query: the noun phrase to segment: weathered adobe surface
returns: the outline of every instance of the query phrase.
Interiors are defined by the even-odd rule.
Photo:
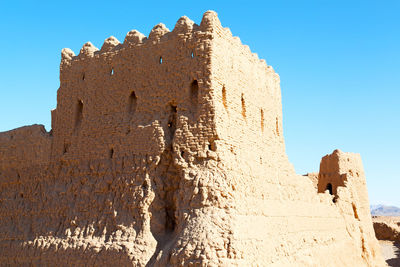
[[[205,12],[200,26],[183,16],[171,32],[162,24],[155,26],[148,37],[134,31],[129,32],[121,45],[114,37],[107,38],[100,51],[87,42],[76,57],[70,49],[63,49],[60,70],[60,86],[57,97],[57,108],[52,111],[52,131],[48,134],[42,126],[28,126],[0,134],[0,262],[9,265],[32,265],[214,266],[384,266],[369,214],[368,195],[360,155],[337,151],[323,158],[319,175],[313,174],[314,183],[307,177],[296,174],[286,155],[283,135],[280,78],[269,66],[221,25],[215,12]]]
[[[380,216],[373,216],[372,218],[374,230],[375,230],[376,238],[379,240],[381,240],[400,241],[400,217]]]

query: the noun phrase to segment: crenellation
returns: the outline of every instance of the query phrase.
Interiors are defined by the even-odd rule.
[[[142,44],[146,41],[147,37],[143,34],[139,32],[136,30],[132,30],[128,32],[124,40],[123,46],[135,46],[141,44]]]
[[[204,13],[200,24],[201,29],[205,32],[212,32],[218,29],[221,29],[222,27],[218,17],[217,13],[213,11],[208,11]]]
[[[92,42],[86,42],[82,47],[78,56],[77,57],[85,58],[85,57],[89,58],[94,56],[95,52],[99,51],[100,50],[91,43]]]
[[[192,32],[195,28],[198,28],[198,25],[196,24],[186,16],[182,16],[177,22],[172,32],[179,34],[188,34]]]
[[[105,40],[102,46],[100,51],[103,52],[109,52],[116,48],[116,47],[120,46],[120,41],[119,43],[118,39],[113,36],[111,36]]]
[[[70,49],[68,48],[64,48],[63,50],[62,48],[61,57],[61,61],[62,65],[63,63],[67,63],[71,61],[75,56],[74,52]]]
[[[170,31],[163,23],[160,23],[155,26],[154,26],[149,35],[148,40],[148,41],[152,41],[153,44],[160,42],[163,37],[167,35]]]

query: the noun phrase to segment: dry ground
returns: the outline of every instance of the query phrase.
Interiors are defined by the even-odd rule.
[[[396,241],[397,242],[383,240],[379,240],[384,258],[389,266],[398,267],[400,267],[400,242]]]

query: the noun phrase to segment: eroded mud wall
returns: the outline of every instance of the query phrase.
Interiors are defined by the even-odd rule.
[[[212,141],[214,137],[214,111],[210,95],[210,51],[211,39],[207,15],[199,26],[182,16],[171,33],[162,23],[154,27],[148,38],[135,31],[129,32],[123,44],[112,37],[107,39],[100,51],[87,42],[76,57],[71,50],[63,49],[60,70],[60,88],[57,95],[57,108],[52,111],[52,133],[46,133],[42,127],[33,126],[15,130],[17,134],[2,133],[1,146],[1,261],[11,264],[89,264],[102,265],[107,264],[132,265],[161,264],[168,261],[177,263],[178,256],[171,256],[172,248],[179,248],[176,239],[183,234],[190,209],[201,206],[202,198],[194,197],[199,191],[195,176],[200,172],[196,166],[200,163],[204,166],[212,150]],[[183,255],[179,260],[190,257]],[[207,169],[204,173],[213,173]]]
[[[258,265],[281,266],[378,266],[383,262],[368,240],[370,228],[364,226],[367,200],[364,193],[357,193],[363,177],[350,185],[343,183],[335,203],[329,193],[318,193],[308,177],[296,175],[286,155],[283,135],[280,79],[273,69],[255,55],[226,29],[222,28],[215,12],[206,12],[199,26],[183,16],[171,32],[162,24],[155,26],[148,37],[134,31],[129,32],[122,44],[113,37],[107,39],[100,50],[87,42],[76,57],[70,49],[63,50],[60,70],[60,88],[57,95],[57,108],[52,111],[52,132],[47,134],[41,126],[27,127],[0,134],[0,215],[0,261],[10,265],[57,265],[186,266],[190,264],[204,266],[247,266]],[[353,216],[352,201],[359,207],[359,216]]]

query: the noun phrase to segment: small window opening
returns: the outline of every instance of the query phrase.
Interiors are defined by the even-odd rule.
[[[261,131],[264,132],[264,112],[262,108],[260,111],[261,115],[260,113],[261,117]]]
[[[163,60],[161,56],[160,56],[159,60],[159,64],[162,64],[163,62]]]
[[[20,193],[20,197],[23,198],[24,196],[24,194],[22,193]]]
[[[128,113],[132,115],[135,113],[137,106],[137,97],[134,91],[132,91],[129,97],[128,104]]]
[[[83,104],[82,100],[78,100],[78,101],[77,105],[76,110],[75,127],[78,128],[81,124],[83,116]]]
[[[216,151],[216,145],[214,141],[210,141],[209,146],[208,144],[208,149],[212,151]]]
[[[280,136],[279,127],[279,121],[277,116],[276,119],[276,132],[277,136]]]
[[[359,217],[356,206],[353,202],[352,205],[354,216],[355,219],[359,220]]]
[[[243,118],[246,119],[246,107],[245,102],[244,95],[242,92],[241,97],[242,114]]]
[[[110,150],[109,157],[112,159],[114,155],[114,150],[112,147]]]
[[[114,75],[114,68],[112,68],[110,74],[110,75]]]
[[[197,80],[194,80],[191,85],[191,93],[190,97],[192,106],[196,112],[197,109],[198,99],[199,88]]]
[[[171,112],[173,113],[177,113],[177,106],[175,105],[171,105]]]
[[[183,158],[185,153],[183,152],[185,151],[181,151],[181,157]]]
[[[194,58],[194,54],[192,50],[191,54],[191,58]]]
[[[81,76],[83,81],[84,79],[85,81],[85,73],[83,72]]]
[[[67,143],[65,143],[63,149],[63,154],[66,154],[68,152],[69,148],[69,144]]]
[[[228,108],[227,105],[226,90],[225,86],[223,86],[222,91],[222,102],[226,110]]]
[[[330,183],[328,183],[326,187],[325,191],[328,190],[330,195],[333,195],[333,191],[332,184]]]

